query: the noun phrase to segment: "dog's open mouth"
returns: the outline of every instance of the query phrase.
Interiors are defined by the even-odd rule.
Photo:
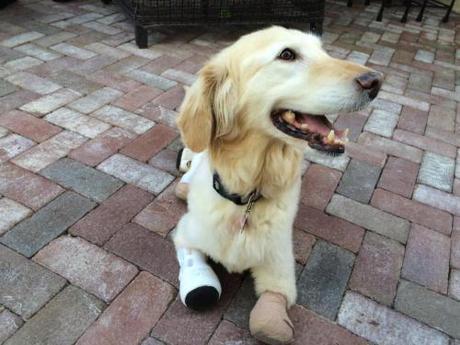
[[[313,115],[285,109],[275,111],[270,115],[273,123],[277,129],[290,136],[307,141],[309,146],[314,149],[333,155],[337,155],[342,154],[345,150],[345,144],[347,140],[348,129],[342,130],[336,130],[324,115]]]

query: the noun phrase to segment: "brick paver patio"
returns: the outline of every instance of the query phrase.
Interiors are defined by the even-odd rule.
[[[144,345],[257,344],[248,333],[248,314],[255,301],[250,277],[220,272],[225,291],[217,308],[200,315],[186,310],[177,298],[177,264],[169,234],[187,207],[174,197],[176,151],[182,146],[173,123],[183,96],[183,86],[193,83],[195,75],[207,58],[235,40],[245,30],[225,29],[160,30],[151,34],[151,48],[139,51],[133,43],[133,28],[116,5],[105,6],[96,1],[75,1],[63,5],[51,1],[21,0],[0,12],[0,343],[11,345],[64,345],[71,344]],[[367,64],[387,75],[379,98],[367,110],[337,117],[338,126],[351,128],[348,156],[330,158],[317,154],[307,156],[301,202],[295,226],[295,248],[298,271],[299,302],[290,312],[296,327],[296,344],[309,345],[411,344],[418,345],[460,345],[460,20],[455,14],[448,24],[440,24],[441,12],[428,10],[423,23],[400,23],[401,10],[387,10],[383,23],[374,22],[379,2],[349,9],[340,1],[328,3],[323,41],[331,55]]]

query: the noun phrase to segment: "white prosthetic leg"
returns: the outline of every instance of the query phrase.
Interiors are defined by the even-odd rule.
[[[178,154],[176,165],[178,170],[185,173],[181,178],[179,182],[175,188],[175,193],[177,197],[183,200],[186,200],[188,195],[189,187],[190,182],[201,161],[203,154],[201,153],[196,153],[187,148],[182,149]]]
[[[198,250],[185,248],[177,248],[177,255],[180,267],[179,276],[180,287],[179,292],[182,303],[189,308],[195,310],[203,310],[208,308],[215,304],[219,299],[222,291],[220,282],[217,276],[211,267],[207,264],[205,255]]]

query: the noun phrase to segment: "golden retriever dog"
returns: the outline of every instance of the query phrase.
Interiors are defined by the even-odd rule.
[[[243,36],[236,42],[213,57],[202,69],[196,82],[187,91],[177,122],[184,144],[193,151],[200,152],[198,161],[193,163],[195,171],[190,181],[188,196],[188,211],[179,222],[174,235],[174,240],[181,268],[180,282],[183,300],[186,305],[199,309],[199,304],[214,302],[220,294],[220,287],[206,282],[208,274],[213,281],[211,268],[206,264],[205,256],[223,265],[230,272],[251,271],[255,282],[255,289],[259,299],[250,316],[250,330],[255,337],[270,344],[287,343],[293,339],[293,328],[285,310],[296,302],[296,288],[292,236],[301,183],[301,165],[306,147],[334,155],[343,154],[347,131],[334,128],[325,115],[360,110],[376,97],[381,85],[382,75],[368,68],[354,63],[333,58],[326,53],[319,38],[314,35],[280,27],[272,27]],[[201,270],[188,275],[186,267],[192,266],[192,260],[187,265],[187,255],[195,260]],[[195,294],[187,303],[186,286],[194,279],[200,280],[192,286]],[[203,287],[215,288],[215,298],[206,298],[212,289],[199,289]]]

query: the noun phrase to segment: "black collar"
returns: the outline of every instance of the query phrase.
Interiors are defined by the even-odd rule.
[[[245,197],[235,193],[229,193],[226,189],[221,181],[220,177],[217,172],[214,172],[213,177],[213,187],[216,192],[224,198],[231,201],[235,204],[240,206],[248,204],[252,198],[252,202],[259,200],[262,196],[256,189],[246,196]]]

